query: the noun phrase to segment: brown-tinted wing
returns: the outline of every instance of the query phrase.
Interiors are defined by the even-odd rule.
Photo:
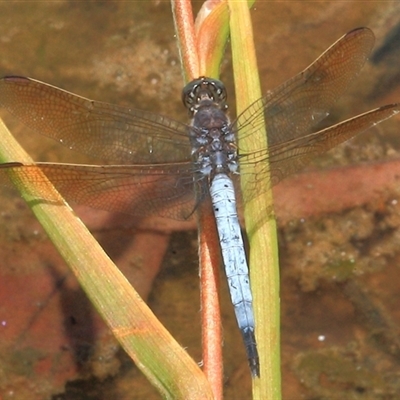
[[[329,48],[315,61],[302,72],[286,82],[253,104],[240,115],[234,123],[237,129],[244,129],[246,134],[250,135],[260,127],[265,119],[269,145],[271,146],[286,142],[309,134],[314,126],[328,115],[331,108],[336,101],[346,89],[353,78],[358,74],[368,57],[374,44],[374,36],[371,30],[367,28],[360,28],[347,33]],[[245,153],[249,151],[239,142],[240,150]]]
[[[177,162],[190,160],[190,145],[186,125],[160,115],[148,112],[90,100],[38,81],[29,78],[19,77],[5,77],[0,80],[0,106],[6,109],[34,131],[52,138],[71,149],[111,162],[121,164]]]
[[[10,172],[17,172],[28,178],[35,186],[35,193],[39,193],[39,199],[48,202],[56,201],[46,192],[42,174],[38,173],[39,169],[43,172],[67,201],[88,206],[99,209],[130,214],[140,218],[154,214],[165,217],[181,220],[190,218],[195,208],[194,193],[193,166],[189,163],[181,163],[161,165],[146,165],[120,166],[122,165],[102,166],[41,163],[26,165],[19,163],[0,164],[0,184],[10,185]]]
[[[245,200],[255,197],[259,194],[259,186],[257,182],[268,179],[269,174],[271,178],[271,185],[275,185],[289,175],[297,171],[303,167],[314,157],[325,152],[343,142],[400,112],[400,104],[392,104],[375,109],[315,133],[313,133],[282,143],[275,144],[269,148],[269,152],[262,150],[241,156],[241,165],[246,164],[255,164],[259,166],[255,174],[249,173],[246,185],[243,190],[243,196]],[[266,166],[260,167],[267,158],[269,162],[269,167]]]

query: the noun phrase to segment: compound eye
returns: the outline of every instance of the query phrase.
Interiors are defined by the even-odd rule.
[[[182,101],[185,107],[189,109],[199,100],[199,97],[197,96],[197,92],[202,83],[204,79],[203,77],[198,79],[197,79],[190,82],[183,88],[182,93]]]
[[[182,92],[182,101],[186,108],[192,111],[194,106],[195,105],[200,103],[203,99],[207,98],[215,102],[220,103],[223,108],[227,108],[225,103],[227,98],[226,91],[225,87],[221,81],[211,78],[201,77],[188,83],[184,88]]]
[[[216,95],[217,100],[221,102],[225,102],[227,98],[227,95],[226,90],[224,85],[221,81],[217,80],[212,80],[212,84],[214,87],[214,91]]]

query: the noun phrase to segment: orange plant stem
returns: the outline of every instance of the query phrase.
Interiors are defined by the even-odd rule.
[[[202,334],[204,372],[211,386],[215,399],[219,400],[223,398],[223,389],[222,385],[223,377],[222,336],[219,298],[218,294],[219,278],[219,272],[218,268],[220,257],[219,241],[216,229],[214,218],[212,214],[210,202],[205,201],[199,208],[198,212],[199,222],[199,247],[201,298]]]
[[[198,47],[196,38],[192,8],[190,0],[172,0],[171,3],[175,26],[175,30],[177,34],[180,52],[181,62],[185,76],[185,82],[191,81],[199,76],[199,66]]]

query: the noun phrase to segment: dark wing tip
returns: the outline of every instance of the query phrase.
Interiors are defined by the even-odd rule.
[[[366,27],[359,27],[355,28],[349,31],[346,35],[347,37],[347,35],[351,35],[358,32],[363,31],[370,31],[372,34],[372,30],[370,28]]]
[[[5,76],[0,80],[14,82],[26,83],[30,81],[30,79],[26,77],[20,76],[15,76],[11,75],[9,76]]]
[[[4,169],[9,168],[20,167],[24,165],[23,163],[19,162],[6,162],[8,163],[4,163],[0,164],[0,168]]]

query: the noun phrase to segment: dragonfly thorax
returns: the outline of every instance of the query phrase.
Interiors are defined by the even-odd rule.
[[[235,136],[231,129],[230,121],[226,113],[226,109],[221,109],[219,105],[208,99],[204,99],[197,107],[192,120],[192,127],[190,131],[190,138],[192,146],[192,154],[197,168],[201,174],[213,177],[215,175],[219,173],[227,173],[236,172],[238,168],[237,159],[237,149]]]

